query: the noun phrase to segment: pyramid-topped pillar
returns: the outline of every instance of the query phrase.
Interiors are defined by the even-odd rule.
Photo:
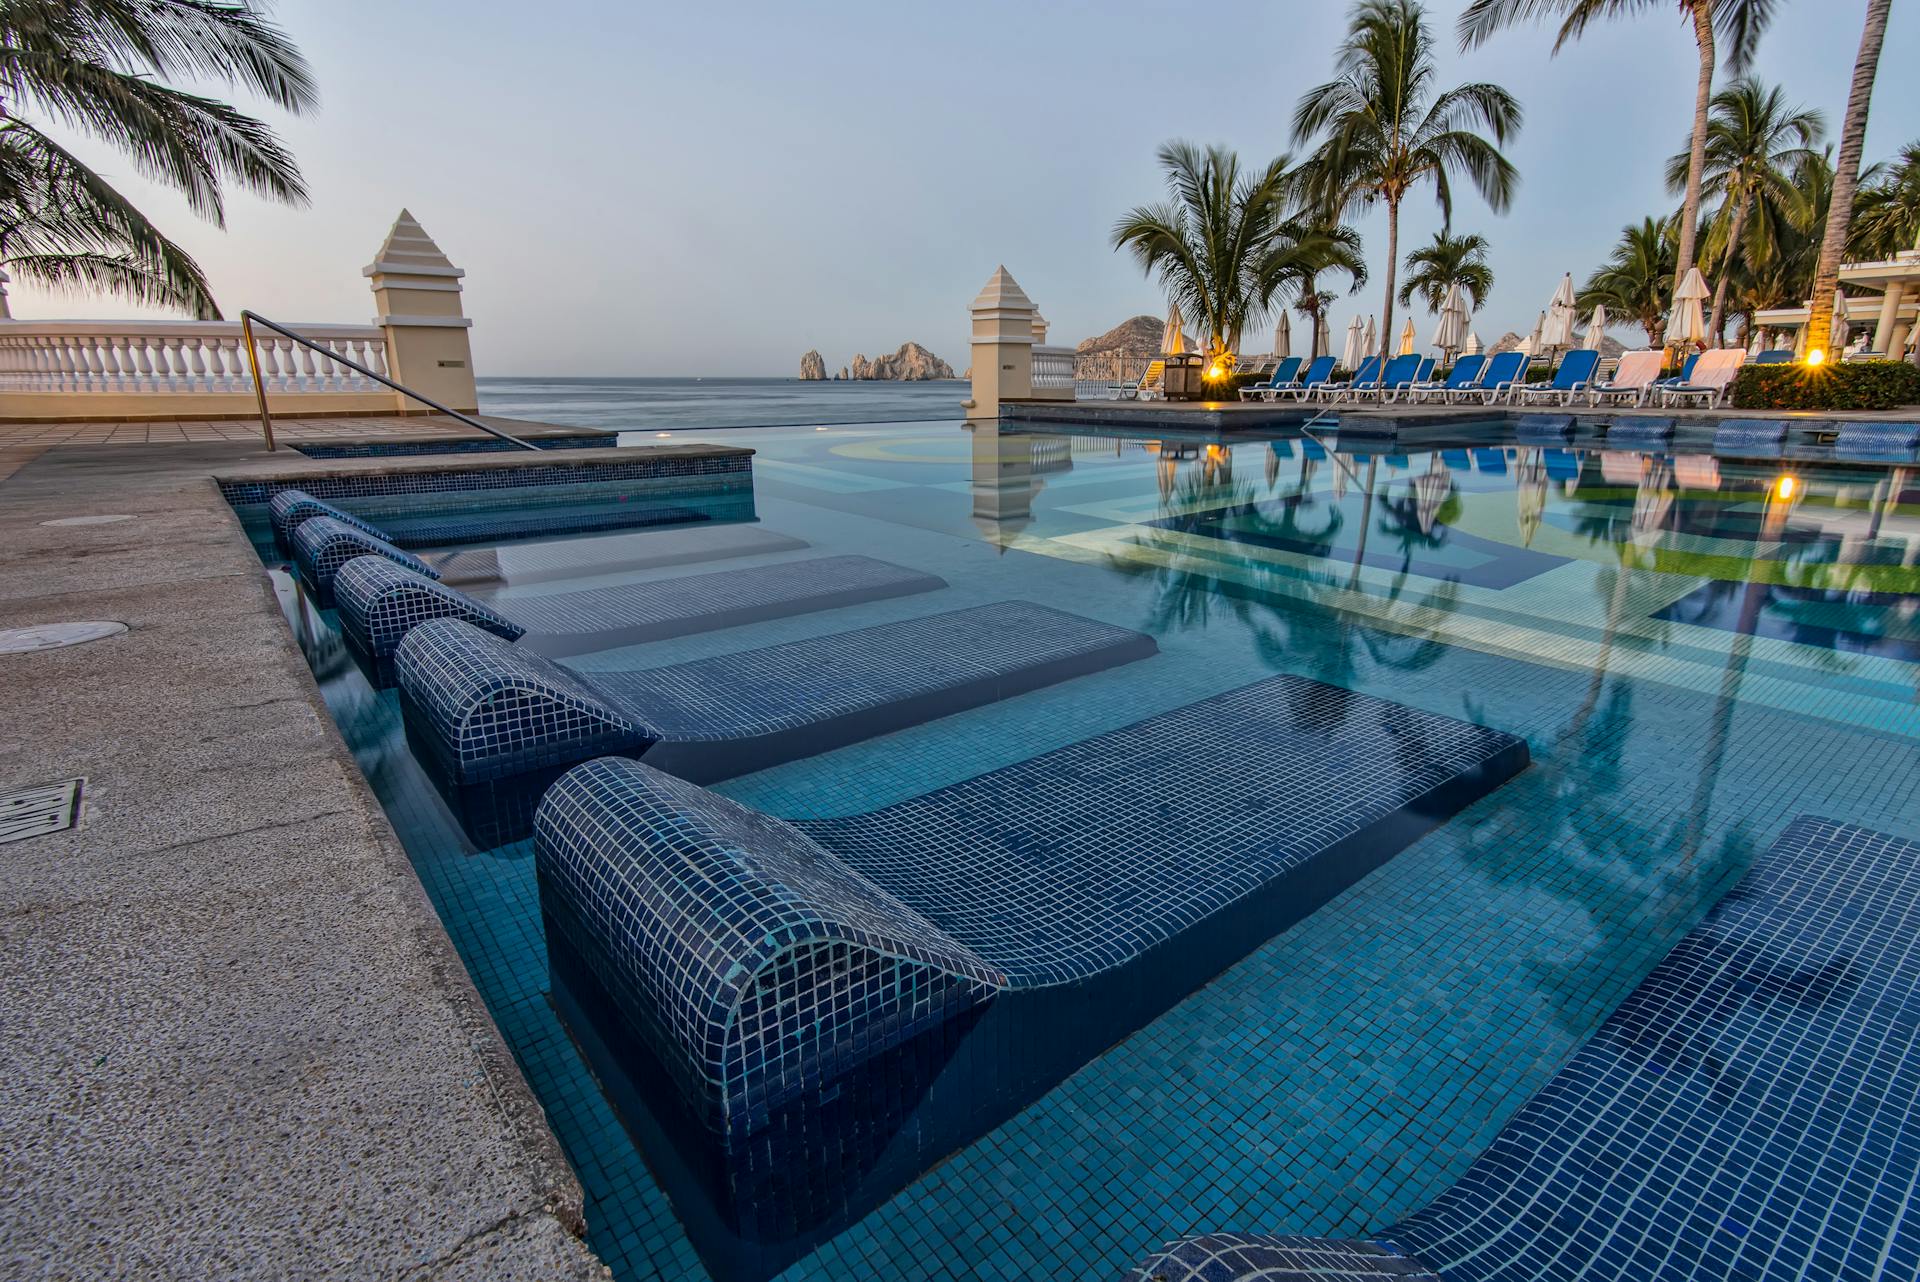
[[[468,333],[472,322],[463,315],[461,269],[454,266],[408,211],[403,209],[372,263],[362,269],[369,279],[378,311],[374,322],[386,332],[390,378],[455,410],[477,411],[477,394]],[[419,402],[395,394],[402,412],[431,412]]]
[[[1003,266],[999,267],[970,305],[971,327],[972,397],[962,404],[969,418],[997,418],[1002,401],[1032,398],[1032,368],[1036,307]]]

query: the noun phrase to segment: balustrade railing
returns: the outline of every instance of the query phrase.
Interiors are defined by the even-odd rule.
[[[1050,391],[1071,393],[1076,385],[1074,377],[1076,350],[1069,347],[1036,345],[1032,350],[1032,386],[1036,392]]]
[[[99,393],[251,393],[253,386],[239,322],[161,321],[121,322],[0,321],[0,391]],[[269,393],[364,393],[384,390],[375,381],[289,339],[268,333],[258,336],[261,374]],[[379,326],[303,325],[299,330],[321,347],[385,375],[388,369],[386,338]]]

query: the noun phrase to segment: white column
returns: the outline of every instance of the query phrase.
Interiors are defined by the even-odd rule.
[[[1882,303],[1872,341],[1872,351],[1895,356],[1895,351],[1890,345],[1896,341],[1895,331],[1897,326],[1900,306],[1904,300],[1904,283],[1899,281],[1889,281],[1886,285]]]

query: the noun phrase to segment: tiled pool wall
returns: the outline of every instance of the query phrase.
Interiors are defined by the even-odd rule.
[[[326,443],[296,443],[291,448],[311,459],[324,460],[388,457],[396,458],[435,455],[488,454],[522,450],[515,442],[492,438],[456,438],[444,440],[411,440]],[[542,450],[605,448],[618,446],[620,434],[610,431],[590,431],[571,434],[547,433],[525,439]]]
[[[293,489],[348,510],[407,546],[452,544],[487,538],[553,536],[690,520],[749,521],[756,519],[751,454],[731,451],[722,454],[468,468],[452,462],[443,467],[279,477],[267,480],[221,478],[217,484],[259,546],[272,545],[269,503],[278,494]],[[511,513],[513,529],[503,528],[501,516]]]

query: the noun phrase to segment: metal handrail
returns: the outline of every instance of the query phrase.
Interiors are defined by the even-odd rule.
[[[242,330],[266,443],[270,451],[277,449],[252,327],[256,322],[278,334],[389,388],[478,430],[527,450],[539,451],[541,447],[488,425],[469,415],[446,406],[323,346],[305,338],[287,327],[249,310],[242,310],[241,315]]]

